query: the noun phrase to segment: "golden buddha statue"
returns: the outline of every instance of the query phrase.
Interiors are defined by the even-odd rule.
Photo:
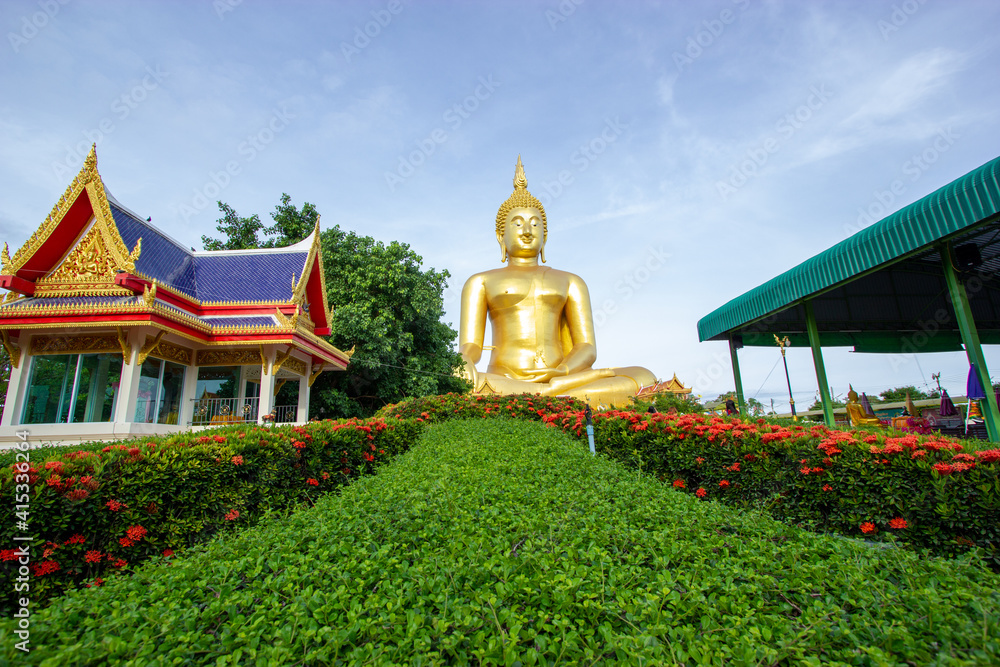
[[[499,209],[496,219],[496,237],[501,247],[501,260],[506,266],[473,275],[465,284],[462,294],[459,339],[459,351],[466,363],[464,376],[473,383],[475,393],[509,394],[527,392],[550,396],[567,395],[603,404],[624,406],[644,386],[654,384],[657,378],[648,370],[640,367],[593,369],[597,353],[589,291],[580,276],[539,265],[545,262],[544,247],[547,240],[547,221],[543,206],[527,189],[527,182],[519,155],[516,167],[513,193]],[[482,356],[487,316],[492,324],[492,353],[486,372],[478,371],[475,366]]]

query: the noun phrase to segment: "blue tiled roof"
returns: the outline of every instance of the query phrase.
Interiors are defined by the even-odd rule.
[[[194,256],[190,251],[168,238],[151,225],[135,217],[126,211],[111,203],[112,214],[119,232],[127,248],[131,251],[138,239],[142,237],[142,248],[136,264],[136,271],[162,284],[170,286],[193,298],[197,298],[197,285]]]
[[[196,255],[196,271],[198,279],[198,296],[203,301],[289,301],[292,296],[292,276],[300,279],[308,252],[281,252],[277,251],[272,253]]]
[[[234,316],[232,317],[204,317],[200,319],[207,324],[213,327],[238,327],[261,326],[275,326],[277,323],[274,317],[270,316]]]
[[[142,300],[140,296],[86,296],[82,297],[34,297],[24,298],[17,301],[4,304],[0,306],[0,310],[25,307],[34,305],[50,307],[63,306],[98,305],[129,305],[137,303]]]
[[[292,275],[300,279],[308,254],[306,250],[290,251],[278,248],[270,252],[220,253],[194,253],[169,238],[150,224],[111,202],[111,209],[118,230],[126,246],[131,250],[138,239],[142,237],[142,249],[136,264],[136,271],[161,284],[169,286],[195,299],[210,302],[259,301],[289,301],[292,295]]]

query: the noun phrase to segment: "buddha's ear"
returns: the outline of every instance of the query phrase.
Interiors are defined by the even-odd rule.
[[[507,259],[507,251],[504,242],[503,235],[499,232],[497,232],[496,236],[499,244],[501,248],[501,263],[506,263]]]
[[[540,260],[543,264],[544,263],[546,262],[545,258],[544,249],[544,242],[543,240],[543,244],[540,250]]]

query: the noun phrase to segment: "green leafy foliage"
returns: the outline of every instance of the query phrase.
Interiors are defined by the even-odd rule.
[[[380,419],[318,422],[302,427],[234,427],[127,443],[58,451],[45,458],[35,450],[20,452],[22,459],[0,470],[0,494],[28,507],[25,517],[17,514],[14,501],[0,506],[0,538],[4,545],[19,546],[12,537],[26,532],[16,528],[16,521],[27,521],[34,539],[31,554],[31,599],[38,604],[70,587],[94,581],[149,559],[203,542],[226,527],[253,524],[266,512],[311,501],[359,476],[371,473],[384,460],[401,452],[415,440],[419,423]],[[19,564],[11,548],[0,551],[0,570],[4,583],[0,606],[5,614],[11,610],[16,597],[12,583]]]
[[[654,414],[612,410],[592,413],[597,451],[694,494],[744,509],[763,509],[780,519],[820,531],[928,549],[939,555],[954,555],[978,547],[992,568],[1000,569],[1000,530],[994,518],[1000,513],[1000,450],[973,451],[974,442],[872,429],[836,430],[820,425],[806,426],[789,420],[759,419],[754,421],[698,415]],[[455,418],[508,416],[543,421],[581,438],[585,437],[584,403],[571,399],[552,399],[526,394],[502,397],[452,395],[409,400],[381,411],[383,417],[418,417],[431,423]],[[861,529],[868,522],[872,530]]]
[[[887,390],[880,393],[879,398],[881,402],[893,402],[906,400],[905,399],[908,392],[912,400],[918,400],[934,398],[940,398],[940,393],[936,390],[932,390],[928,393],[921,390],[912,385],[908,385]]]
[[[470,384],[454,375],[464,362],[452,348],[457,332],[441,320],[444,314],[442,295],[450,273],[422,268],[422,259],[404,243],[392,242],[387,245],[336,226],[320,232],[327,297],[332,314],[330,342],[340,349],[356,351],[346,372],[324,374],[319,377],[311,390],[310,413],[323,418],[366,417],[387,404],[409,397],[469,390]],[[241,218],[229,205],[218,202],[224,215],[217,228],[226,240],[202,237],[206,250],[286,247],[305,238],[313,231],[318,213],[314,205],[307,202],[299,210],[285,193],[272,215],[275,225],[264,228],[258,217]],[[258,238],[260,231],[271,238]]]
[[[442,294],[449,276],[448,272],[421,269],[422,259],[405,244],[394,242],[386,245],[335,226],[322,232],[322,245],[327,293],[332,313],[332,333],[329,340],[340,349],[356,349],[345,373],[324,373],[312,387],[310,413],[321,416],[365,416],[388,404],[411,396],[432,395],[468,389],[468,383],[453,375],[463,362],[452,346],[457,333],[441,319],[444,313]]]
[[[100,588],[74,591],[31,617],[32,660],[53,665],[83,660],[99,664],[371,664],[612,665],[913,664],[986,665],[1000,661],[1000,646],[991,630],[1000,620],[999,579],[966,561],[929,559],[907,551],[876,549],[857,541],[814,535],[763,516],[697,500],[589,452],[560,432],[521,420],[481,420],[438,424],[396,462],[301,511],[216,540],[168,564],[151,563]],[[13,660],[13,621],[0,621],[1,649]]]

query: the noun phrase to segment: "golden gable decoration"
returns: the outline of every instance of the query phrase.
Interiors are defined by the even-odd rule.
[[[243,348],[232,350],[202,350],[197,353],[197,366],[243,365],[261,364],[261,353],[255,348]]]
[[[304,376],[306,372],[306,364],[301,360],[293,357],[286,360],[283,365],[284,368],[297,374],[297,375]]]
[[[31,339],[30,355],[61,354],[106,353],[122,354],[122,348],[117,334],[106,334],[107,335],[45,336],[36,336]]]
[[[44,222],[11,259],[7,250],[1,257],[3,274],[15,274],[48,239],[81,194],[86,193],[90,201],[94,217],[91,227],[58,268],[36,282],[36,296],[54,296],[129,295],[131,291],[114,284],[114,275],[119,269],[133,274],[141,249],[141,238],[131,252],[127,249],[115,225],[104,185],[97,171],[96,145],[93,145],[83,166]]]

